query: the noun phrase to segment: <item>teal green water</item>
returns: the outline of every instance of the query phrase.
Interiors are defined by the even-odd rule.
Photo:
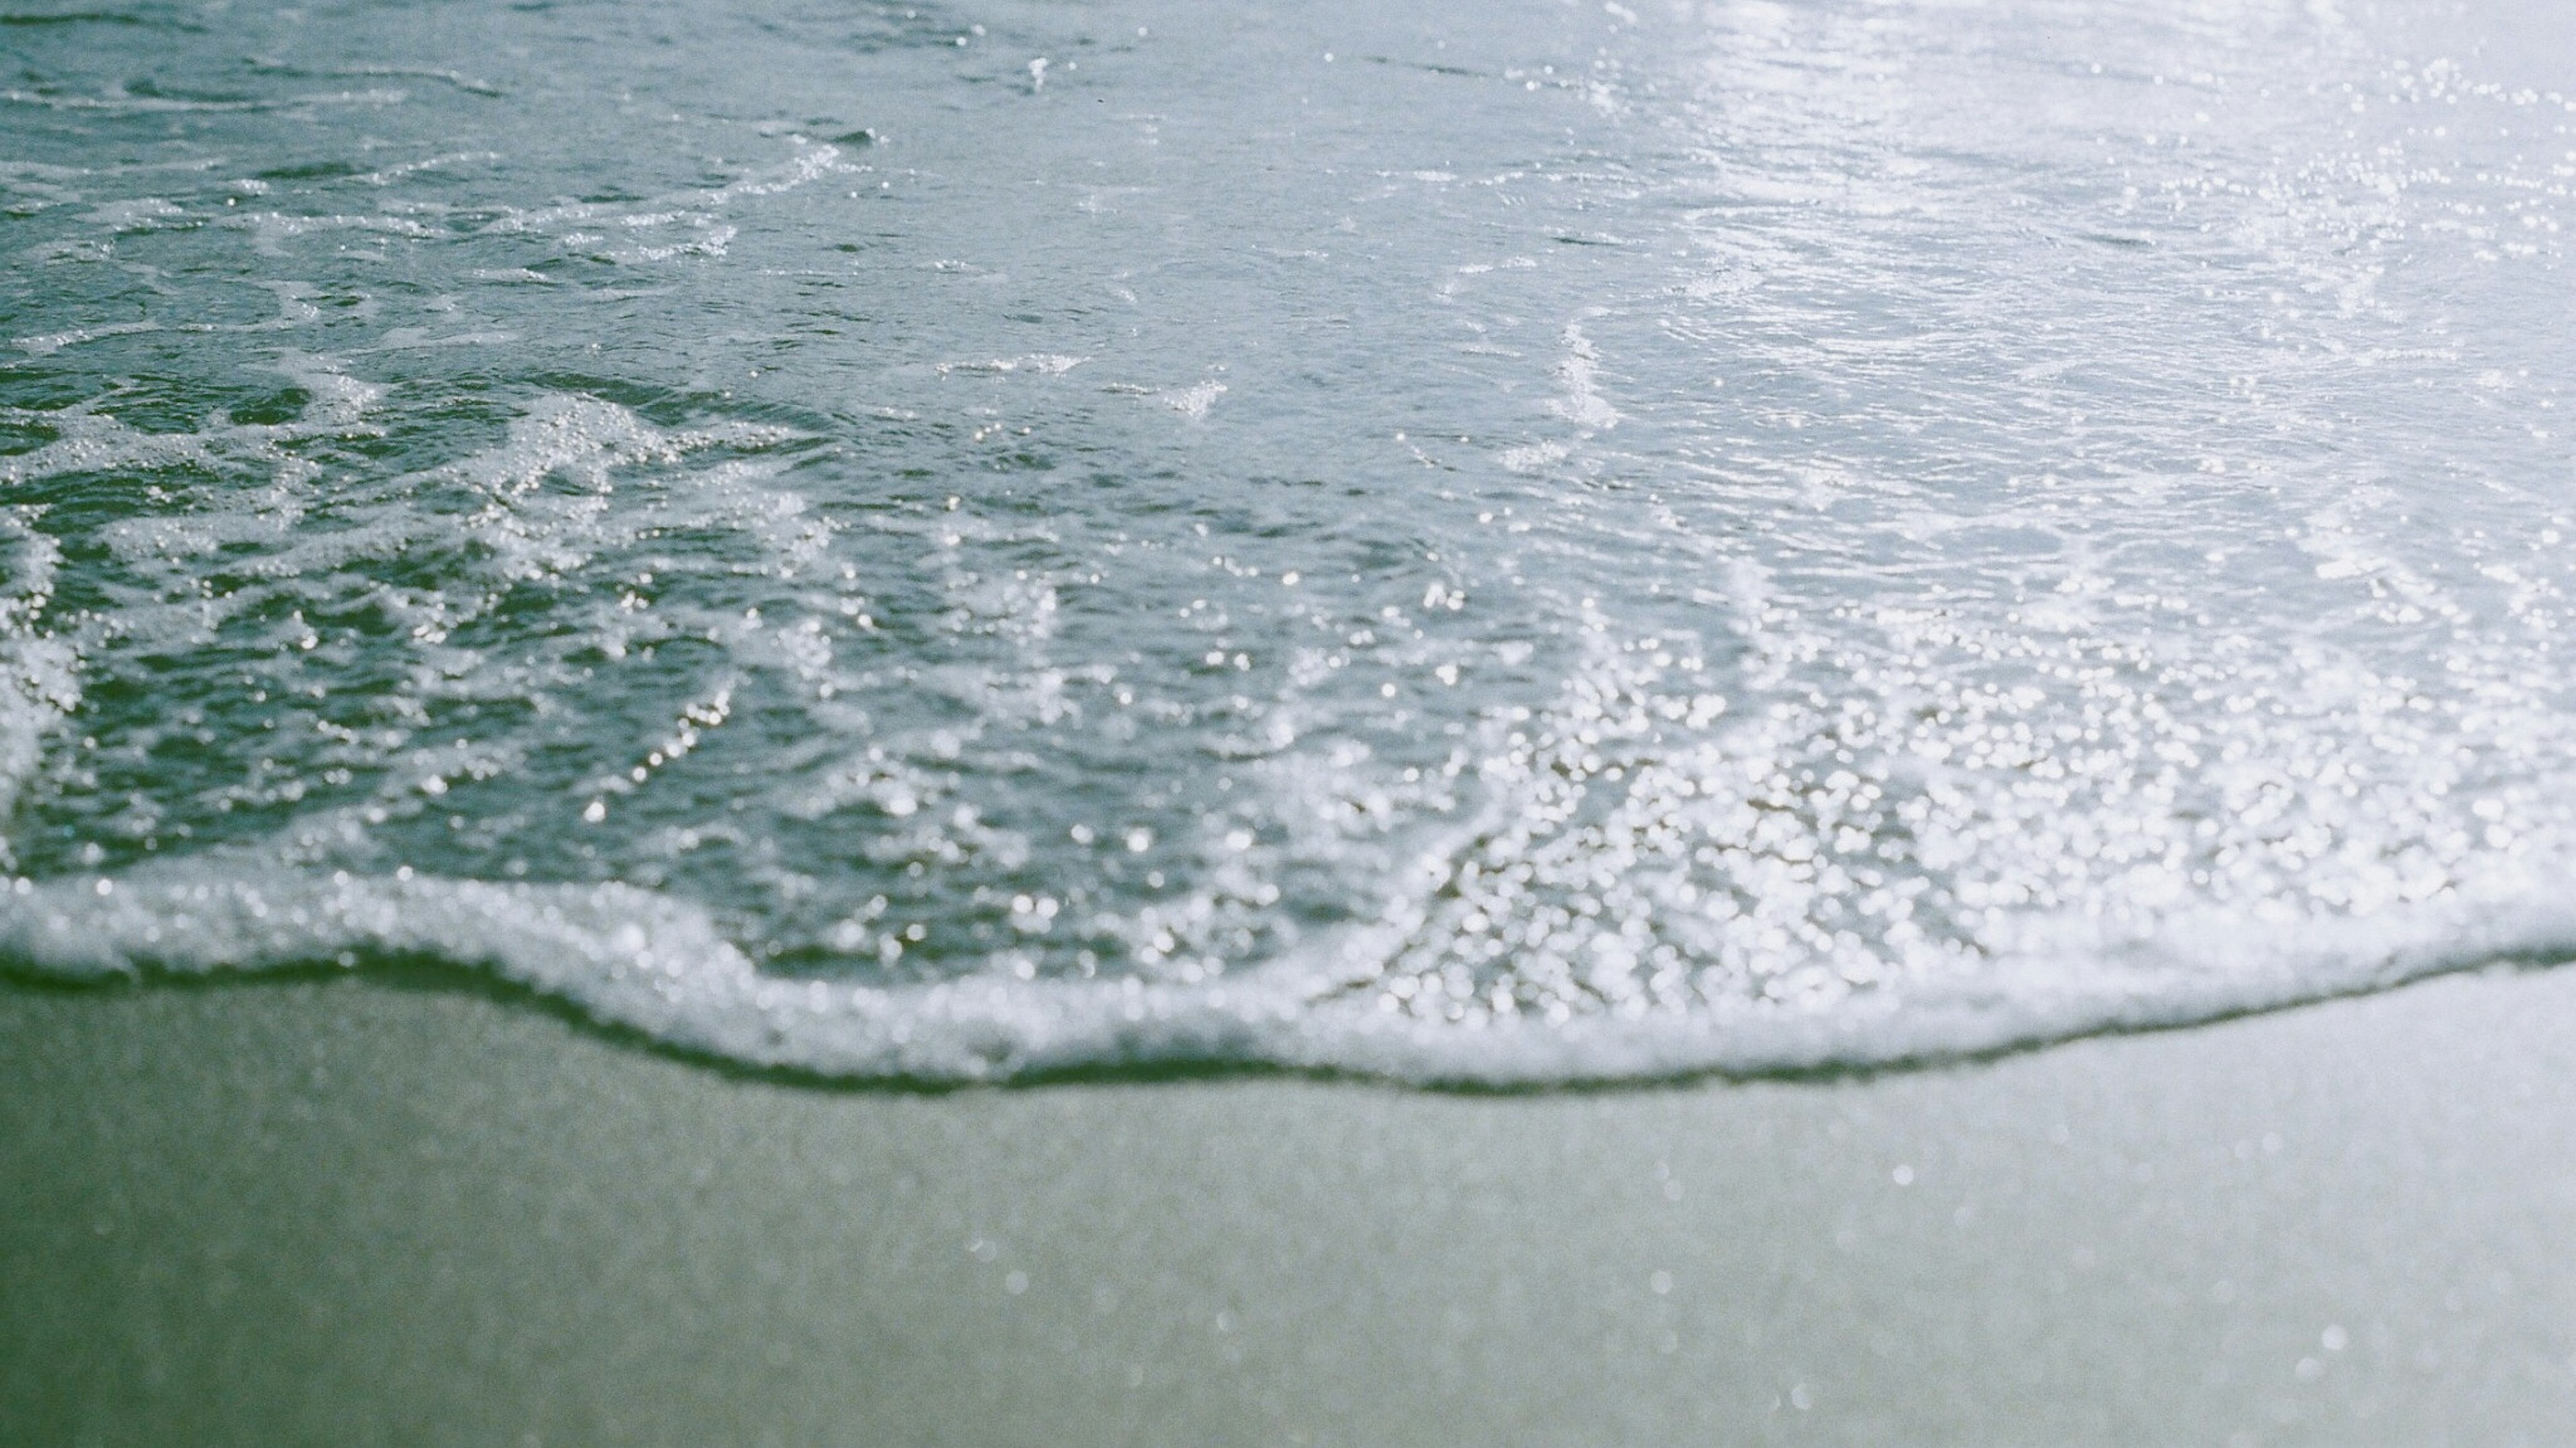
[[[1535,1081],[1895,1059],[2282,1003],[2576,942],[2561,889],[2576,834],[2567,618],[2570,104],[2524,56],[2449,55],[2440,6],[1996,4],[1373,8],[762,5],[150,6],[11,12],[1,28],[0,795],[9,799],[0,952],[43,974],[255,968],[426,954],[508,977],[679,1045],[834,1074],[958,1076],[1141,1059],[1244,1061]]]

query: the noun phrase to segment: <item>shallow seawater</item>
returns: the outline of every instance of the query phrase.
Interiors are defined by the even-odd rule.
[[[2576,106],[2490,7],[2237,0],[1424,5],[620,3],[34,6],[0,28],[0,950],[17,970],[72,977],[447,959],[698,1052],[834,1075],[962,1078],[1162,1060],[1344,1068],[1425,1079],[1548,1081],[1893,1061],[2264,1007],[2485,962],[2576,954],[2575,454],[2569,445]]]

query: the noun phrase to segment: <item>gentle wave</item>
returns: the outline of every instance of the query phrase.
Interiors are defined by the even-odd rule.
[[[2568,98],[2498,45],[2463,61],[2423,7],[1821,0],[1657,12],[1502,0],[1464,17],[1323,0],[1258,31],[1131,23],[1096,5],[960,17],[937,7],[633,4],[497,14],[475,52],[406,10],[228,18],[226,32],[25,26],[25,79],[0,99],[0,192],[16,247],[0,401],[0,970],[61,979],[444,960],[686,1050],[830,1077],[953,1081],[1184,1061],[1502,1084],[1881,1065],[2269,1007],[2461,967],[2570,953],[2559,893],[2576,835],[2576,514],[2568,507]]]
[[[71,983],[354,967],[385,958],[432,959],[555,998],[592,1019],[689,1052],[826,1079],[961,1083],[1176,1065],[1348,1072],[1419,1083],[1500,1087],[1882,1068],[1977,1056],[2097,1033],[2189,1025],[2491,965],[2576,959],[2576,906],[2553,894],[2415,908],[2383,920],[2262,932],[2224,921],[2174,929],[2157,939],[2094,939],[1822,1010],[1740,1003],[1701,1011],[1555,1023],[1487,1019],[1465,1028],[1411,1018],[1346,995],[1347,983],[1370,976],[1389,944],[1385,932],[1359,931],[1333,949],[1202,987],[973,979],[893,989],[764,974],[696,908],[631,886],[533,886],[432,879],[244,879],[198,868],[125,878],[14,884],[0,891],[0,962],[22,974]]]

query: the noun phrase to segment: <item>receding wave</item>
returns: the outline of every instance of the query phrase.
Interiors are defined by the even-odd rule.
[[[824,1078],[952,1083],[1153,1066],[1269,1067],[1358,1073],[1426,1083],[1510,1086],[1878,1068],[1978,1055],[2098,1032],[2194,1024],[2501,962],[2554,961],[2576,954],[2576,907],[2539,898],[2422,908],[2364,926],[2257,934],[2215,924],[2158,940],[2104,941],[2020,960],[1831,1009],[1751,1004],[1679,1014],[1558,1022],[1485,1020],[1468,1027],[1415,1020],[1346,994],[1387,942],[1366,935],[1313,959],[1277,963],[1221,985],[1184,987],[975,978],[892,989],[765,975],[692,907],[629,886],[549,887],[422,879],[243,880],[203,871],[36,885],[22,880],[0,898],[0,958],[21,971],[69,983],[354,966],[391,957],[433,959],[559,1000],[592,1019],[689,1051]]]
[[[2576,853],[2576,597],[2565,238],[2576,231],[2568,98],[2509,46],[2466,47],[2404,6],[1843,0],[1638,9],[1507,0],[1455,17],[1330,4],[1223,35],[1065,6],[967,18],[937,5],[679,7],[638,0],[563,24],[540,8],[495,14],[472,46],[410,10],[228,16],[224,28],[20,24],[0,125],[14,292],[0,379],[0,969],[60,980],[443,961],[688,1051],[830,1077],[953,1081],[1180,1062],[1521,1083],[1885,1065],[2266,1008],[2482,964],[2576,955],[2562,888]]]

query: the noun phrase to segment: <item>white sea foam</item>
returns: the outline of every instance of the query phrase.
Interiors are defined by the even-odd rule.
[[[1331,949],[1212,986],[1017,981],[982,977],[892,989],[761,972],[697,910],[632,886],[544,887],[426,879],[249,877],[201,867],[0,888],[0,957],[59,981],[255,973],[403,958],[438,960],[564,1002],[597,1021],[735,1062],[833,1078],[987,1082],[1069,1070],[1211,1064],[1357,1072],[1428,1083],[1517,1085],[1892,1066],[1981,1054],[2102,1031],[2175,1026],[2395,985],[2463,967],[2576,955],[2576,910],[2558,893],[2422,907],[2334,928],[2250,932],[2232,920],[2179,930],[2160,941],[2066,940],[2061,947],[1833,1009],[1780,1010],[1749,1002],[1691,1013],[1574,1021],[1488,1020],[1466,1029],[1372,1009],[1334,991],[1388,943],[1384,931],[1360,931]]]
[[[692,1051],[826,1075],[969,1080],[1124,1063],[1229,1062],[1503,1083],[1885,1063],[2219,1015],[2576,948],[2560,887],[2576,848],[2576,569],[2565,450],[2565,102],[2477,62],[2424,64],[2411,8],[1826,0],[1633,11],[1499,0],[1468,27],[1327,0],[1258,35],[1176,36],[1027,81],[1027,56],[1082,54],[1093,11],[1024,12],[964,49],[949,25],[743,6],[689,15],[705,63],[643,65],[683,6],[636,0],[576,36],[514,12],[477,54],[386,12],[361,49],[343,17],[233,16],[224,44],[151,28],[109,56],[47,26],[13,38],[47,86],[0,100],[23,307],[0,370],[0,954],[17,973],[154,976],[431,959]],[[237,59],[329,44],[343,71],[432,81],[375,97],[365,138],[312,126],[309,72]]]
[[[39,336],[12,339],[11,345],[33,356],[48,356],[64,347],[105,338],[157,330],[158,324],[150,322],[130,322],[104,325],[94,328],[80,328]]]
[[[0,510],[0,607],[0,822],[5,822],[19,791],[40,765],[46,741],[79,700],[74,650],[48,634],[42,617],[54,589],[60,566],[60,549],[52,539],[29,528],[23,516]],[[6,831],[0,831],[0,860],[13,859]]]

